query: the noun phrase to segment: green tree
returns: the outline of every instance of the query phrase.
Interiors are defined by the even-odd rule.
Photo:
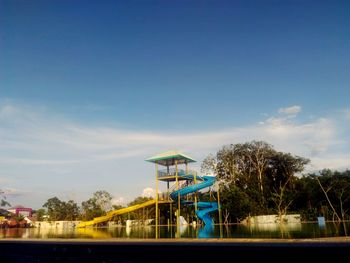
[[[106,212],[112,209],[112,206],[111,201],[113,197],[106,191],[98,191],[93,194],[93,197],[86,201],[82,202],[82,216],[84,220],[90,220],[94,218],[95,217],[101,216],[106,214]]]
[[[270,164],[268,169],[269,171],[267,174],[270,183],[268,184],[272,190],[272,194],[271,199],[275,204],[277,212],[280,218],[287,213],[287,210],[294,200],[296,195],[295,188],[295,182],[297,178],[295,174],[302,172],[304,169],[305,165],[309,163],[309,159],[297,156],[294,156],[289,153],[275,152],[273,156],[271,156]]]
[[[269,213],[276,209],[280,214],[285,213],[293,201],[295,188],[293,186],[296,179],[295,174],[301,172],[309,161],[303,157],[294,156],[289,153],[278,152],[268,143],[261,141],[253,141],[241,144],[232,144],[224,146],[217,152],[216,156],[210,155],[204,159],[200,170],[205,173],[214,173],[221,183],[222,195],[221,199],[231,203],[223,204],[228,210],[228,214],[235,215],[237,219],[243,216],[233,207],[237,207],[232,198],[232,193],[236,196],[235,200],[240,200],[243,195],[244,205],[243,214],[247,214],[247,208],[249,208],[251,214],[260,214]]]
[[[4,194],[4,190],[3,192],[0,188],[0,207],[10,206],[10,203],[6,201],[6,196]]]
[[[272,147],[272,146],[262,141],[254,141],[241,144],[231,144],[223,147],[217,152],[215,160],[212,156],[208,156],[204,161],[201,167],[203,171],[213,171],[222,182],[231,186],[236,186],[241,189],[246,191],[250,198],[251,202],[256,204],[253,210],[258,213],[262,212],[266,212],[266,200],[269,199],[265,195],[266,174],[271,158],[276,151]]]
[[[128,206],[131,206],[144,203],[145,202],[154,199],[151,197],[146,197],[138,196],[140,197],[136,197],[134,200],[129,203],[128,202]]]
[[[82,202],[82,219],[85,220],[90,220],[94,218],[95,217],[101,216],[105,213],[104,212],[96,203],[95,200],[91,199]]]
[[[129,213],[127,215],[129,219],[135,219],[137,220],[146,219],[145,217],[144,219],[145,213],[148,214],[148,208],[143,208]],[[129,204],[128,202],[128,206],[131,206],[141,204],[148,201],[154,199],[151,197],[144,197],[141,196],[137,197],[132,201]],[[162,212],[161,214],[163,214]]]
[[[320,172],[320,175],[311,175],[317,182],[324,195],[325,202],[330,209],[331,213],[331,218],[334,222],[336,218],[336,220],[341,221],[347,220],[349,216],[348,213],[350,206],[350,171],[339,172],[337,171],[333,172],[330,170],[324,170]]]
[[[93,198],[98,206],[100,207],[102,211],[106,212],[111,210],[112,206],[111,202],[113,198],[111,194],[106,191],[102,190],[98,191],[97,191],[93,194]]]
[[[118,205],[114,204],[113,206],[112,204],[112,209],[114,210],[118,210],[124,208],[124,206],[122,205]]]
[[[220,192],[222,209],[226,215],[225,218],[226,223],[230,222],[234,222],[238,223],[249,215],[253,211],[256,204],[251,199],[247,193],[235,185],[225,185],[220,188]]]
[[[24,220],[25,216],[24,216],[20,214],[16,215],[15,215],[12,217],[16,222],[18,224],[22,221]]]
[[[232,183],[242,188],[246,188],[249,186],[255,196],[254,199],[257,199],[263,208],[266,203],[265,190],[264,190],[266,182],[266,172],[269,166],[271,158],[276,152],[271,145],[261,141],[253,141],[242,144],[232,144],[227,146],[223,146],[216,154],[216,161],[209,159],[211,163],[216,163],[216,167],[215,171],[219,179],[226,181],[228,183]],[[206,162],[202,167],[209,166]]]
[[[348,170],[342,172],[329,170],[330,169],[325,169],[317,173],[310,173],[294,179],[293,188],[294,186],[294,195],[295,197],[291,207],[294,211],[298,211],[302,216],[303,220],[310,221],[316,221],[318,216],[324,216],[328,220],[343,221],[349,219],[350,201],[350,171]]]
[[[67,202],[62,201],[56,197],[54,197],[47,200],[43,207],[47,208],[47,212],[50,221],[65,220],[76,220],[80,216],[79,209],[78,205],[72,200],[70,200]]]
[[[308,221],[315,221],[320,214],[320,208],[324,202],[324,197],[318,184],[313,175],[308,174],[304,175],[295,180],[295,196],[294,201],[291,205],[291,209],[298,211],[301,215],[303,220]]]
[[[213,174],[217,174],[217,161],[215,157],[211,154],[209,154],[203,161],[201,165],[201,173],[204,174],[209,175]]]
[[[265,142],[261,141],[252,141],[239,146],[240,153],[245,161],[248,164],[249,170],[253,172],[253,176],[256,176],[258,180],[258,187],[260,191],[261,196],[261,200],[264,204],[265,201],[264,196],[264,183],[266,172],[268,168],[272,157],[276,152],[271,145]]]
[[[55,197],[48,199],[43,206],[44,207],[47,209],[47,213],[49,217],[49,220],[52,221],[63,220],[65,216],[64,205],[64,204],[59,198]]]
[[[65,213],[64,221],[65,220],[73,221],[76,220],[80,217],[80,210],[78,205],[72,200],[67,201],[69,202],[64,202],[63,205]]]
[[[43,221],[44,219],[45,214],[46,216],[46,210],[43,208],[39,208],[41,209],[36,210],[34,214],[35,214],[37,222],[38,221]]]

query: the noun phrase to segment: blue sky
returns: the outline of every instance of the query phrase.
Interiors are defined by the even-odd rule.
[[[349,126],[350,116],[350,22],[348,1],[61,1],[12,1],[0,0],[0,188],[5,191],[10,202],[38,208],[50,197],[57,196],[63,200],[73,199],[79,203],[87,199],[97,190],[108,190],[115,198],[115,202],[126,203],[154,187],[153,166],[143,160],[155,154],[172,149],[178,149],[198,160],[194,167],[198,170],[202,159],[210,153],[214,153],[225,144],[246,142],[254,139],[267,141],[277,149],[310,158],[309,170],[350,168]]]

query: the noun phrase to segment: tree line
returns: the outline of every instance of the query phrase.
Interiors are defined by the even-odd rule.
[[[214,155],[207,156],[200,167],[203,173],[216,175],[219,181],[219,185],[223,215],[227,223],[233,223],[240,222],[249,216],[254,215],[276,214],[282,216],[288,213],[299,213],[305,221],[317,220],[317,216],[323,216],[328,220],[334,220],[341,221],[349,219],[350,197],[350,170],[340,172],[326,169],[316,173],[302,174],[306,165],[310,163],[309,159],[283,152],[276,151],[271,145],[263,141],[252,141],[241,144],[232,144],[224,146]]]
[[[123,206],[119,205],[113,205],[112,202],[113,197],[110,193],[104,190],[94,192],[92,197],[87,200],[82,202],[80,207],[75,201],[71,200],[66,202],[61,200],[57,197],[53,197],[49,199],[43,204],[43,208],[36,211],[38,221],[39,220],[43,220],[46,215],[48,220],[52,221],[65,220],[80,220],[87,221],[100,216],[106,215],[107,212],[113,210],[123,208]],[[151,199],[147,197],[137,197],[127,205],[133,205],[142,203]],[[132,218],[135,216],[132,214],[128,216]]]

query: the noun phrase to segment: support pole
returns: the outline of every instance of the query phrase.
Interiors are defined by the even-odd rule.
[[[197,190],[195,193],[195,199],[194,203],[195,207],[195,213],[197,219],[197,214],[196,213],[198,209],[197,204]],[[194,172],[194,184],[198,183],[197,182],[197,177],[196,179],[197,175],[197,172]]]
[[[170,201],[170,223],[171,227],[173,224],[173,220],[172,215],[173,211],[172,207],[172,203]]]
[[[220,238],[224,237],[223,236],[222,221],[221,203],[220,202],[220,188],[218,185],[217,196],[218,207],[219,219],[220,234]]]
[[[176,217],[177,225],[177,229],[178,237],[180,237],[180,198],[179,187],[178,170],[178,163],[176,159],[175,162],[175,167],[176,183],[176,187],[178,192],[177,201],[177,210]]]
[[[170,184],[168,179],[167,184],[167,200],[170,201],[170,190],[169,192]],[[170,175],[170,172],[169,165],[167,165],[167,177],[171,176]]]
[[[159,216],[158,211],[158,163],[155,164],[156,174],[156,200],[155,217],[155,238],[158,239],[158,227],[159,223],[158,220]]]

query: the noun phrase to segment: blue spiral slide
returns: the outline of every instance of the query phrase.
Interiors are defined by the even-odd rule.
[[[196,176],[196,180],[201,181],[200,183],[187,186],[171,193],[170,196],[173,200],[177,200],[179,194],[180,198],[188,194],[190,194],[213,185],[215,181],[215,177],[209,176]],[[213,225],[212,219],[209,214],[214,211],[218,211],[218,206],[217,202],[198,202],[197,205],[198,210],[196,212],[198,218],[204,223],[206,227]],[[179,176],[184,178],[188,180],[194,180],[194,175],[190,174],[184,175],[179,174]],[[190,205],[193,205],[193,202],[181,200],[182,203]]]

